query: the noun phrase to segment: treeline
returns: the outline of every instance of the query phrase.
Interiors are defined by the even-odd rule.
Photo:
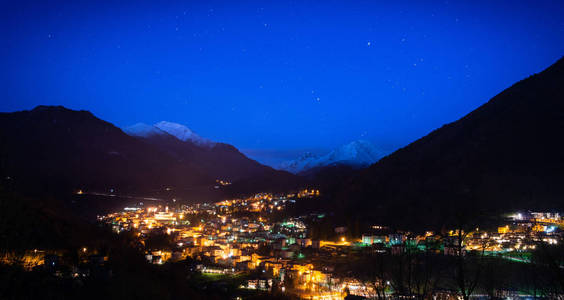
[[[385,299],[390,297],[389,292],[393,292],[393,296],[406,296],[418,299],[428,299],[434,295],[441,294],[454,294],[463,299],[470,299],[471,296],[482,295],[492,299],[497,299],[509,297],[521,294],[552,299],[561,299],[564,294],[564,246],[556,246],[540,245],[532,254],[530,263],[512,261],[500,256],[490,256],[481,251],[459,252],[455,255],[445,255],[432,252],[417,251],[413,249],[406,249],[403,253],[394,255],[377,253],[366,250],[368,254],[359,259],[337,267],[337,272],[344,276],[352,273],[363,282],[365,286],[376,291],[378,299]]]

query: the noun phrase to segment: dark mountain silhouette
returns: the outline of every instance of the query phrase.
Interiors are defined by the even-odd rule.
[[[257,176],[264,177],[277,177],[291,180],[296,177],[286,172],[274,170],[273,168],[263,165],[247,157],[232,145],[214,142],[207,145],[199,145],[189,140],[183,141],[163,131],[157,133],[144,136],[135,136],[141,140],[152,145],[171,156],[179,162],[190,164],[202,169],[208,174],[216,178],[231,181],[235,181]]]
[[[540,73],[518,82],[458,121],[445,125],[420,139],[384,158],[345,182],[335,194],[335,204],[348,213],[363,214],[376,219],[401,225],[418,224],[430,224],[439,225],[463,213],[510,211],[516,209],[564,209],[564,58],[560,60]]]
[[[362,167],[352,165],[344,163],[335,163],[325,166],[317,167],[300,172],[297,175],[301,176],[316,184],[322,184],[330,181],[332,185],[334,180],[340,181],[346,179],[352,175],[357,171],[362,169]]]
[[[281,185],[297,183],[296,177],[290,174],[272,169],[247,158],[232,146],[218,143],[212,148],[207,150],[190,143],[177,143],[169,138],[158,141],[149,141],[127,135],[120,129],[109,123],[99,119],[87,111],[74,111],[58,106],[40,106],[32,110],[0,114],[0,171],[2,178],[27,191],[44,192],[83,188],[101,191],[113,190],[134,192],[139,194],[161,190],[165,187],[173,187],[180,191],[193,191],[199,189],[211,189],[219,175],[239,180],[247,180],[255,175],[266,178],[272,186],[256,186],[256,190],[273,188],[280,178]],[[235,187],[231,190],[238,192],[253,192]]]

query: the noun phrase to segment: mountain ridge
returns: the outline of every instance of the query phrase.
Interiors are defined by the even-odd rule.
[[[88,111],[77,111],[58,106],[39,106],[31,110],[0,114],[0,175],[4,178],[9,178],[26,190],[35,190],[40,193],[56,190],[94,189],[104,191],[111,189],[153,193],[167,187],[173,186],[180,190],[192,190],[197,187],[213,186],[216,179],[247,180],[254,176],[261,176],[269,179],[263,186],[253,187],[258,190],[278,188],[276,184],[280,178],[280,186],[292,186],[299,181],[295,176],[262,165],[246,157],[233,146],[215,142],[212,147],[198,145],[190,141],[183,142],[169,134],[153,134],[143,138],[129,135],[121,129],[108,122],[98,118]],[[252,192],[238,189],[235,183],[232,192]],[[162,143],[175,146],[170,149],[158,145]]]
[[[476,212],[485,210],[505,212],[518,209],[563,209],[564,187],[564,142],[560,137],[564,129],[564,57],[545,70],[515,83],[470,113],[456,121],[446,124],[382,159],[368,168],[358,172],[335,190],[334,195],[342,209],[361,212],[381,221],[399,224],[431,224],[438,225],[465,212]],[[398,219],[400,211],[404,218]]]
[[[296,159],[294,160],[284,162],[277,168],[297,174],[303,173],[315,169],[337,165],[343,165],[355,168],[360,168],[369,166],[385,156],[385,152],[377,148],[370,142],[363,140],[356,140],[343,145],[323,155],[316,155],[310,152],[306,152]]]

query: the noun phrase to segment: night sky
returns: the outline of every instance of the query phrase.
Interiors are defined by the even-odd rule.
[[[399,4],[390,4],[397,1],[195,1],[173,2],[79,1],[34,3],[22,1],[3,1],[0,5],[1,44],[0,51],[0,112],[30,109],[40,104],[57,105],[92,111],[95,115],[120,127],[142,122],[150,124],[163,120],[185,124],[203,137],[232,144],[262,161],[269,162],[294,156],[306,150],[323,151],[357,139],[367,140],[384,149],[391,150],[404,145],[447,123],[460,118],[515,82],[542,70],[564,55],[564,1],[404,1]]]

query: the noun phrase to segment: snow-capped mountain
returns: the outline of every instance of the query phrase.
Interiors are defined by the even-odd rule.
[[[162,121],[154,125],[139,123],[121,130],[128,135],[141,141],[143,145],[149,145],[151,149],[157,150],[167,157],[173,159],[177,165],[187,165],[195,169],[191,174],[205,174],[211,176],[215,179],[228,180],[232,182],[239,181],[242,185],[237,189],[246,189],[259,185],[266,186],[271,179],[287,180],[279,185],[288,184],[293,187],[294,183],[299,182],[299,178],[286,172],[279,171],[250,159],[233,146],[225,143],[211,141],[197,135],[187,127],[180,124]],[[246,180],[251,180],[247,184]]]
[[[166,135],[167,133],[158,128],[154,126],[143,123],[138,123],[131,126],[123,128],[123,131],[127,134],[131,136],[140,137],[146,138],[159,135]]]
[[[357,140],[333,150],[325,155],[320,156],[307,152],[295,160],[285,162],[280,165],[279,169],[288,171],[296,174],[314,168],[328,166],[338,164],[347,165],[355,167],[364,167],[374,163],[386,155],[384,151],[378,149],[370,142],[362,140]]]
[[[215,143],[213,147],[200,146],[188,140],[183,141],[151,125],[139,124],[122,129],[96,117],[91,112],[73,110],[58,106],[40,106],[32,110],[9,113],[0,113],[0,161],[5,162],[9,158],[10,164],[3,164],[0,170],[2,183],[12,183],[4,177],[17,178],[17,182],[30,191],[44,191],[43,184],[50,187],[49,192],[66,192],[78,188],[101,191],[115,187],[120,193],[156,196],[165,187],[173,187],[174,194],[185,199],[201,198],[218,200],[230,193],[250,194],[265,190],[279,191],[294,190],[302,186],[302,179],[288,173],[275,170],[250,159],[229,144]],[[217,179],[227,180],[233,183],[229,188],[211,190]],[[76,161],[81,161],[81,168],[76,167]]]
[[[306,152],[294,160],[284,162],[277,168],[279,169],[289,171],[289,172],[296,173],[316,167],[321,156],[314,154],[310,152]]]
[[[166,121],[162,121],[152,125],[141,123],[139,123],[122,129],[129,135],[133,136],[146,138],[158,135],[170,135],[184,142],[189,141],[201,146],[213,146],[215,143],[208,139],[201,137],[185,126],[181,124]]]

